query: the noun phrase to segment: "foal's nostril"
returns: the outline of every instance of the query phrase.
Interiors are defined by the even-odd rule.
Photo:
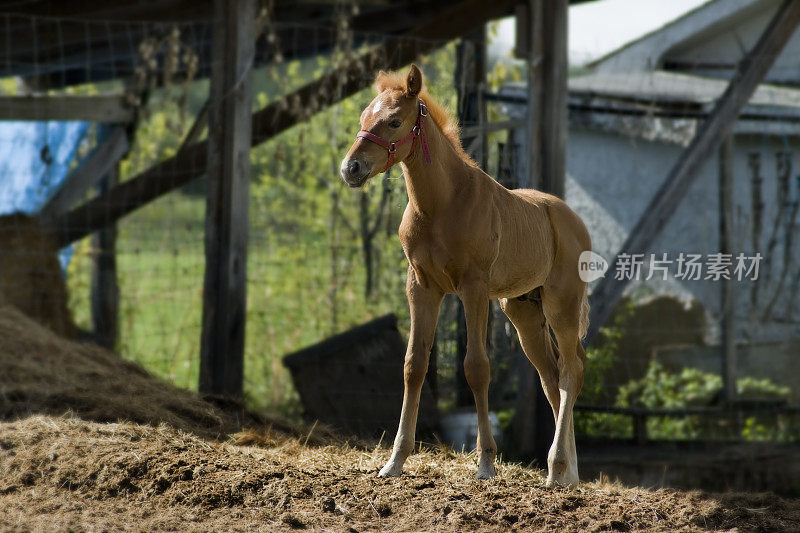
[[[360,164],[357,160],[351,160],[350,162],[349,160],[347,167],[347,171],[348,173],[351,177],[356,176],[359,174],[361,169]]]

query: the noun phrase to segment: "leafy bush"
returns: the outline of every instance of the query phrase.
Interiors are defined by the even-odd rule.
[[[723,382],[721,376],[692,368],[685,368],[678,372],[667,371],[658,361],[651,361],[645,377],[630,382],[620,388],[616,403],[620,407],[637,407],[679,409],[685,407],[713,405],[722,392]],[[800,427],[791,415],[763,413],[747,417],[740,427],[735,420],[705,416],[667,417],[649,417],[647,423],[648,437],[658,440],[675,440],[705,438],[726,438],[730,439],[791,441],[800,439]],[[791,388],[778,385],[768,379],[745,378],[737,380],[737,391],[740,397],[751,399],[787,399]]]

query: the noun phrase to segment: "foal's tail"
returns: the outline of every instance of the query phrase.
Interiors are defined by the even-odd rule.
[[[588,285],[584,290],[583,298],[582,298],[580,311],[579,328],[578,332],[579,334],[579,340],[583,341],[585,339],[589,326],[589,317],[590,307],[588,295]]]

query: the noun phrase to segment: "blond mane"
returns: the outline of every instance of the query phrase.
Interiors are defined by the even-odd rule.
[[[477,163],[465,152],[460,140],[460,128],[456,119],[442,104],[432,98],[424,87],[418,96],[425,104],[431,117],[441,130],[444,135],[450,142],[461,159],[470,166],[476,167]],[[382,71],[377,76],[375,82],[375,90],[379,93],[387,89],[406,92],[406,76],[398,72],[389,73]]]

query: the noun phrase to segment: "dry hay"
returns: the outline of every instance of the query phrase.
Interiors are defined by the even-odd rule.
[[[165,425],[154,427],[123,423],[92,424],[74,418],[36,416],[0,424],[0,529],[73,530],[284,530],[304,528],[344,531],[495,531],[499,529],[574,531],[720,531],[797,531],[800,527],[800,502],[765,494],[708,496],[697,492],[627,488],[608,482],[583,483],[577,490],[546,490],[541,471],[501,463],[498,478],[488,481],[473,480],[476,456],[431,449],[412,455],[402,478],[383,480],[375,476],[389,452],[381,447],[370,450],[345,446],[308,447],[300,439],[269,433],[262,437],[260,448],[204,440]]]
[[[216,399],[209,403],[193,392],[176,388],[153,376],[138,365],[95,345],[63,339],[26,316],[12,306],[0,304],[0,419],[11,419],[34,413],[60,415],[69,412],[84,419],[102,422],[128,421],[154,425],[165,423],[175,428],[207,438],[223,438],[248,426],[259,428],[269,424],[290,434],[305,434],[306,429],[275,417],[266,418],[249,412],[236,402]],[[330,435],[321,428],[312,435],[312,443],[330,443]]]
[[[0,300],[15,306],[28,316],[45,325],[55,332],[69,338],[75,338],[77,330],[68,306],[68,295],[58,258],[58,246],[54,238],[36,219],[21,213],[0,216]]]
[[[306,528],[348,531],[525,530],[590,531],[614,530],[673,531],[781,531],[800,530],[800,502],[765,494],[704,495],[698,492],[628,488],[606,482],[585,483],[573,491],[545,489],[542,471],[511,464],[499,464],[499,477],[489,481],[474,481],[476,456],[431,448],[412,455],[401,478],[383,481],[375,475],[390,453],[384,447],[353,447],[326,434],[249,414],[236,404],[212,405],[191,392],[178,390],[101,348],[64,340],[10,306],[0,306],[0,500],[0,530],[268,531]]]

